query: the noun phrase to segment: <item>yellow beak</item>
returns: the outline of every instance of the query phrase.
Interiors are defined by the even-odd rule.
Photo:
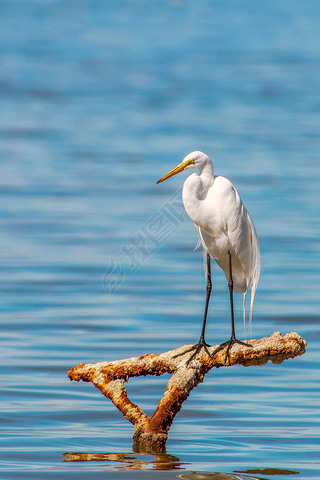
[[[183,162],[173,169],[159,180],[157,183],[158,184],[179,173],[184,170],[187,166],[192,164],[195,162],[192,160],[188,160]]]

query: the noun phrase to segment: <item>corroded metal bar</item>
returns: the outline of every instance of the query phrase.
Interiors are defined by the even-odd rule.
[[[190,354],[182,355],[177,357],[177,354],[187,351],[190,346],[184,346],[177,349],[158,354],[153,353],[112,362],[101,362],[94,364],[81,364],[71,369],[68,373],[70,380],[91,382],[120,410],[124,417],[135,426],[134,437],[134,450],[144,452],[164,452],[167,435],[175,416],[180,410],[183,403],[188,397],[192,389],[202,382],[205,375],[214,367],[230,366],[239,364],[245,366],[265,364],[269,361],[277,364],[282,362],[286,359],[301,355],[305,352],[306,342],[300,335],[294,332],[284,335],[277,331],[269,337],[247,341],[252,347],[235,344],[229,352],[227,365],[225,365],[225,348],[210,358],[203,350],[190,363],[186,363]],[[151,418],[142,411],[139,406],[132,403],[128,397],[124,384],[129,378],[150,375],[161,375],[166,372],[172,374],[163,396]],[[208,348],[211,353],[215,350],[216,346]]]

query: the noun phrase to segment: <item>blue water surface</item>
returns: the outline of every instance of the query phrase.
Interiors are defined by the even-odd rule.
[[[0,479],[138,478],[167,479],[217,472],[279,480],[292,476],[300,480],[320,479],[319,297],[320,55],[320,2],[313,0],[254,1],[186,0],[147,1],[53,0],[2,0],[0,7],[0,148],[1,416]],[[261,245],[262,271],[254,309],[253,338],[297,330],[308,342],[306,354],[278,365],[224,368],[210,372],[186,402],[171,428],[165,456],[139,455],[132,453],[132,426],[91,384],[70,382],[66,371],[80,363],[119,359],[151,352],[162,352],[199,339],[205,291],[202,249],[195,250],[198,235],[181,204],[181,189],[186,173],[157,186],[156,181],[181,161],[188,152],[200,149],[212,157],[216,175],[226,175],[236,186],[255,223]],[[213,293],[206,338],[214,345],[230,336],[228,290],[223,272],[213,266]],[[133,400],[151,413],[161,397],[169,377],[135,379],[127,386]],[[241,297],[236,295],[237,336],[245,338],[241,321]],[[77,461],[76,453],[88,454],[88,461]],[[165,230],[157,227],[160,214],[165,220]],[[103,453],[98,462],[89,454]]]

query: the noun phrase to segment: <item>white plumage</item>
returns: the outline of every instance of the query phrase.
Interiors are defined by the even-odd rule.
[[[212,163],[209,157],[202,152],[197,151],[189,153],[178,166],[160,179],[158,183],[182,171],[194,169],[199,170],[199,174],[195,172],[189,176],[184,183],[182,196],[185,209],[198,230],[201,242],[205,251],[212,257],[224,272],[228,281],[230,281],[230,270],[229,259],[231,258],[233,289],[244,295],[243,314],[245,321],[245,296],[251,284],[250,323],[251,323],[254,298],[259,279],[260,269],[260,253],[259,244],[254,224],[241,199],[235,187],[227,178],[220,176],[215,177]]]
[[[194,168],[199,168],[200,174],[195,173],[189,176],[184,183],[182,196],[185,209],[198,230],[202,245],[224,272],[228,281],[229,270],[228,251],[231,250],[232,266],[232,273],[235,291],[246,294],[251,283],[251,293],[250,322],[252,317],[252,310],[255,293],[259,281],[260,265],[260,253],[258,239],[253,222],[233,184],[227,178],[220,176],[214,177],[213,166],[208,156],[201,152],[191,152],[183,161],[187,161],[194,158]]]

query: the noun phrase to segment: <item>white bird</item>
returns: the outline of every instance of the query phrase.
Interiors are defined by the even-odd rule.
[[[199,342],[182,354],[195,350],[187,362],[188,364],[203,347],[210,357],[227,346],[225,361],[232,345],[238,343],[251,346],[237,340],[235,334],[233,299],[233,290],[243,294],[243,318],[245,323],[245,304],[246,294],[251,284],[250,318],[249,322],[251,326],[253,305],[260,274],[260,252],[258,239],[253,222],[233,184],[227,178],[220,176],[214,176],[214,170],[210,158],[202,152],[195,151],[188,154],[181,163],[158,181],[159,183],[183,171],[197,169],[200,173],[193,173],[184,182],[182,194],[183,203],[187,213],[197,228],[207,259],[207,293],[202,330]],[[228,282],[230,297],[232,331],[230,340],[223,343],[210,355],[205,338],[205,331],[209,301],[212,288],[210,257],[212,257],[224,272]]]

